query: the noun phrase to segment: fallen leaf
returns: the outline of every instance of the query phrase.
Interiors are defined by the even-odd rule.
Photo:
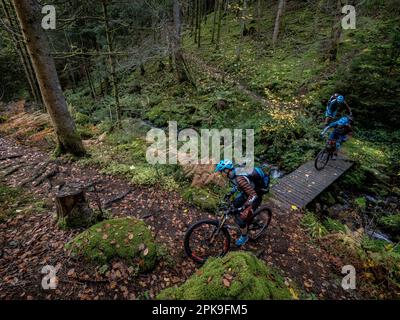
[[[223,281],[224,286],[228,288],[230,287],[231,283],[228,279],[224,278]]]
[[[74,275],[75,274],[75,270],[74,269],[70,269],[67,273],[68,276],[70,277]]]

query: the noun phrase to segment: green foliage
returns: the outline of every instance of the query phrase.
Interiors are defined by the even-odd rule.
[[[384,230],[389,232],[394,233],[400,234],[400,214],[392,214],[394,215],[383,216],[378,219],[378,223]]]
[[[1,76],[0,91],[0,96],[3,96],[4,101],[9,101],[15,99],[19,99],[27,96],[28,85],[25,80],[25,76],[22,64],[17,53],[14,49],[14,46],[9,35],[9,34],[5,28],[0,28],[0,72]]]
[[[66,249],[70,251],[73,256],[81,257],[101,265],[111,262],[114,258],[119,258],[134,266],[138,267],[139,271],[149,271],[154,267],[157,255],[157,248],[152,235],[146,224],[142,221],[128,217],[128,218],[115,219],[103,221],[91,227],[76,237],[66,244]]]
[[[359,209],[364,210],[366,209],[366,201],[365,197],[360,197],[358,198],[354,199],[355,203]]]
[[[312,238],[319,238],[326,235],[328,233],[327,229],[318,219],[312,212],[306,212],[302,218],[301,221],[301,226],[310,234]]]
[[[233,252],[222,258],[213,258],[208,260],[205,265],[190,278],[181,286],[177,288],[169,288],[162,291],[157,297],[157,299],[166,300],[222,300],[226,299],[241,300],[273,300],[292,299],[292,295],[284,283],[284,279],[274,270],[268,267],[260,260],[253,255],[245,252]]]
[[[344,225],[338,221],[329,217],[327,217],[323,222],[324,227],[326,228],[327,232],[332,233],[337,232],[341,232],[345,233],[346,232],[346,228],[345,225]]]
[[[400,287],[400,247],[393,244],[388,244],[387,242],[380,240],[374,240],[364,237],[361,245],[367,254],[366,257],[366,265],[369,270],[367,270],[375,275],[375,281],[380,281],[384,280],[398,288]]]
[[[399,121],[398,112],[391,112],[397,109],[398,104],[397,97],[400,92],[400,44],[399,29],[398,25],[399,21],[398,17],[393,20],[388,19],[372,24],[367,27],[368,19],[366,22],[366,28],[361,32],[355,33],[354,38],[350,38],[348,46],[354,49],[354,42],[361,42],[366,45],[362,48],[358,47],[359,53],[351,61],[349,65],[345,65],[340,67],[337,74],[338,90],[345,92],[349,92],[349,98],[352,102],[358,121],[362,121],[366,125],[371,126],[371,119],[374,119],[374,125],[381,123],[395,127]],[[360,19],[362,24],[364,20]]]

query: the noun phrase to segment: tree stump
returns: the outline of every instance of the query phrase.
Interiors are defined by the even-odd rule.
[[[86,228],[97,222],[99,219],[98,215],[91,209],[86,198],[85,192],[81,185],[75,184],[66,184],[56,195],[55,203],[56,203],[58,225],[63,228],[75,228],[84,227]]]

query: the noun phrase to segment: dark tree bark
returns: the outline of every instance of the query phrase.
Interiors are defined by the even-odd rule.
[[[281,19],[283,15],[286,2],[286,0],[279,0],[278,8],[276,17],[274,30],[273,34],[273,38],[272,41],[274,47],[275,45],[280,31]]]
[[[201,26],[202,14],[201,16],[202,8],[203,8],[201,4],[201,0],[197,0],[197,36],[197,45],[199,49],[201,46]]]
[[[224,1],[222,0],[217,0],[219,4],[218,7],[219,14],[218,15],[217,32],[216,48],[218,51],[220,47],[221,33],[221,29],[223,13],[223,7]]]
[[[243,41],[245,26],[245,18],[247,14],[247,0],[244,0],[243,3],[243,7],[241,11],[241,13],[240,20],[241,18],[240,27],[240,36],[239,43],[237,47],[236,54],[236,60],[238,61],[240,60],[242,43]]]
[[[335,12],[336,12],[333,26],[332,26],[330,43],[327,51],[329,61],[334,62],[337,60],[338,47],[342,33],[341,20],[341,15],[342,1],[340,0],[336,0],[336,7]]]
[[[178,81],[181,83],[188,82],[192,83],[189,73],[187,69],[185,60],[182,52],[181,43],[181,8],[179,0],[174,0],[173,5],[174,28],[173,33],[172,49],[173,53],[172,56],[174,61],[174,67]]]
[[[58,224],[63,227],[69,228],[73,228],[88,227],[97,222],[99,219],[90,207],[86,198],[84,190],[78,185],[69,184],[71,185],[65,185],[62,189],[56,196],[55,200]]]
[[[116,70],[116,64],[115,57],[113,53],[114,50],[110,27],[109,25],[108,8],[108,0],[102,0],[103,12],[104,21],[106,33],[107,42],[109,54],[109,61],[111,72],[111,79],[113,88],[113,92],[116,106],[116,117],[117,117],[116,121],[118,128],[121,124],[121,108],[119,98],[118,80]]]
[[[214,44],[215,40],[215,36],[217,21],[218,7],[219,1],[217,0],[215,0],[214,4],[214,8],[213,21],[212,36],[211,43]]]
[[[19,40],[15,34],[11,32],[11,37],[14,48],[20,59],[23,66],[24,72],[30,88],[30,92],[32,97],[34,101],[41,104],[42,101],[36,78],[31,66],[31,62],[29,57],[26,51],[25,45]],[[20,35],[19,29],[17,25],[14,21],[14,17],[12,16],[12,12],[13,8],[8,6],[7,0],[1,0],[1,4],[5,15],[8,20],[10,29],[17,33],[17,28]]]
[[[50,47],[41,26],[41,12],[36,0],[13,0],[16,11],[21,28],[33,65],[40,88],[42,97],[53,124],[58,142],[58,153],[60,154],[68,152],[77,156],[83,156],[85,152],[81,139],[76,130],[75,124],[68,110],[66,101],[63,93],[61,87],[53,58],[50,53]]]

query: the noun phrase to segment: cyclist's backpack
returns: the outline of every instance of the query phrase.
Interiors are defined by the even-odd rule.
[[[270,180],[270,169],[268,165],[264,165],[256,167],[251,171],[249,172],[240,173],[240,172],[236,175],[247,177],[252,184],[253,184],[255,189],[262,192],[263,193],[267,193],[269,192]]]
[[[340,95],[341,94],[336,93],[335,94],[331,96],[328,102],[328,105],[334,100],[338,98]]]

